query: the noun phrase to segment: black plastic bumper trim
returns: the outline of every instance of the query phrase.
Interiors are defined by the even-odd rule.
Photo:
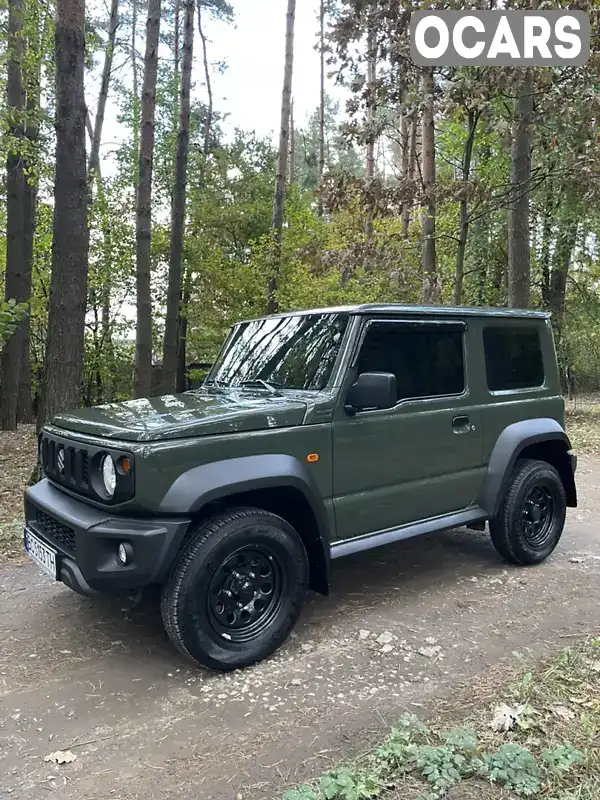
[[[164,581],[171,567],[191,521],[189,517],[152,517],[144,519],[109,514],[69,496],[53,485],[46,478],[26,490],[25,497],[25,517],[28,526],[58,552],[60,578],[69,587],[88,595],[90,590],[100,592],[119,593]],[[74,531],[75,551],[69,551],[37,522],[38,509]],[[117,552],[120,541],[131,545],[133,556],[131,563],[124,567],[118,560]]]

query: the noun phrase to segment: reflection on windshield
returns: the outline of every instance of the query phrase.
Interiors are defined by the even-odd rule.
[[[249,321],[236,326],[217,362],[208,377],[207,382],[219,386],[237,386],[249,381],[265,381],[275,388],[306,390],[318,390],[325,387],[336,359],[348,318],[347,314],[302,315]]]

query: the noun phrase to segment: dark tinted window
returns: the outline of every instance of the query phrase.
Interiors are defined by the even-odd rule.
[[[539,387],[544,383],[543,361],[538,330],[520,327],[496,326],[484,329],[484,345],[486,364],[487,384],[491,391]]]
[[[348,319],[348,314],[305,315],[268,318],[241,323],[234,328],[207,380],[222,386],[239,386],[249,381],[266,381],[277,387],[286,389],[319,390],[326,385],[338,354]]]
[[[391,372],[396,376],[398,391],[398,400],[413,398],[460,394],[465,388],[462,337],[462,332],[454,328],[415,327],[402,323],[376,323],[369,328],[359,355],[358,373],[377,371]]]

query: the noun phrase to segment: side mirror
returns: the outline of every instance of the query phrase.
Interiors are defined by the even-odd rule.
[[[385,372],[371,372],[360,374],[356,382],[350,387],[346,401],[345,410],[352,415],[357,411],[369,409],[385,409],[395,407],[397,400],[397,389],[396,378],[394,374]]]

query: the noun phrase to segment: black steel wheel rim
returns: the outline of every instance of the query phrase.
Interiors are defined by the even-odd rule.
[[[232,642],[247,642],[261,635],[269,626],[279,611],[285,595],[285,573],[273,549],[266,544],[256,543],[239,548],[225,558],[214,572],[209,585],[208,598],[208,616],[212,627],[219,637]]]
[[[525,499],[522,517],[524,538],[530,546],[538,549],[546,545],[552,534],[554,514],[554,500],[549,490],[543,486],[537,485],[531,488]]]

